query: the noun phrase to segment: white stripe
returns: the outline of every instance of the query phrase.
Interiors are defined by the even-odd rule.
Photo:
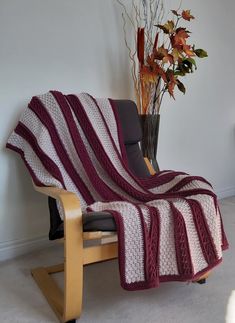
[[[102,211],[106,209],[110,209],[115,210],[119,212],[123,220],[124,228],[125,252],[125,280],[128,284],[141,281],[144,281],[144,243],[142,235],[142,225],[139,217],[138,212],[135,206],[127,202],[111,202],[107,203],[97,202],[90,206],[93,211]]]
[[[212,187],[208,184],[200,180],[192,180],[192,181],[184,186],[180,189],[178,190],[179,192],[182,191],[186,191],[192,189],[197,189],[197,188],[201,189],[205,189],[213,192],[213,191]]]
[[[178,270],[176,256],[175,246],[174,231],[174,227],[173,218],[169,203],[165,200],[153,200],[155,201],[148,202],[147,205],[153,206],[157,208],[159,212],[160,222],[160,228],[159,263],[159,272],[160,276],[167,275],[179,275]]]
[[[117,148],[120,154],[121,154],[121,150],[118,137],[118,131],[117,124],[113,110],[111,105],[108,99],[102,99],[104,98],[100,99],[96,99],[96,101],[100,109],[105,120],[112,137]]]

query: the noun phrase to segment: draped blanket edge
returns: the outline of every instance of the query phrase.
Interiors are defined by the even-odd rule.
[[[228,248],[228,243],[224,232],[222,220],[216,196],[209,182],[198,176],[191,176],[185,173],[168,170],[162,171],[146,179],[137,178],[129,169],[121,128],[114,101],[110,99],[96,99],[85,93],[77,95],[65,95],[57,91],[51,91],[45,94],[33,97],[20,119],[15,129],[9,138],[6,146],[19,154],[24,161],[36,185],[45,186],[55,186],[76,193],[81,201],[82,209],[88,211],[106,211],[112,214],[117,225],[119,254],[119,267],[122,287],[128,290],[135,290],[156,287],[163,281],[190,281],[195,280],[222,261],[222,250]],[[63,211],[58,201],[57,206],[62,219]]]

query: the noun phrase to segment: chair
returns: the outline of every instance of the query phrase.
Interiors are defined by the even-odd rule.
[[[64,245],[64,263],[49,267],[40,267],[32,270],[32,275],[60,321],[63,322],[75,321],[75,319],[80,317],[82,309],[83,279],[83,266],[88,264],[117,258],[118,254],[117,246],[117,242],[109,242],[116,239],[116,227],[115,222],[111,214],[99,212],[94,212],[87,214],[82,214],[78,197],[73,193],[54,187],[39,187],[34,185],[35,190],[49,197],[50,223],[50,230],[49,237],[51,240],[58,239],[63,239]],[[117,110],[121,123],[126,151],[130,170],[137,176],[143,178],[149,176],[155,172],[148,160],[144,159],[138,144],[142,138],[141,126],[135,103],[128,100],[115,100]],[[64,271],[64,294],[59,288],[54,281],[50,274]],[[61,221],[56,204],[56,199],[59,200],[64,210],[64,222]],[[101,244],[88,247],[83,246],[84,241],[101,239]],[[206,273],[197,281],[203,284],[210,273]]]

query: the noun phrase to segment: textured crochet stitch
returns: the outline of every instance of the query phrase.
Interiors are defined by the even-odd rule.
[[[41,186],[55,186],[76,193],[80,200],[83,210],[90,211],[107,211],[111,213],[116,221],[118,236],[120,274],[122,287],[129,290],[145,289],[158,286],[160,282],[177,280],[182,281],[193,281],[222,261],[222,251],[228,247],[216,196],[209,182],[198,176],[191,176],[185,173],[168,170],[162,171],[146,179],[137,178],[129,169],[120,125],[117,115],[115,104],[111,99],[95,99],[88,94],[84,93],[77,95],[65,95],[54,90],[42,95],[34,96],[22,115],[15,129],[8,140],[7,147],[19,153],[24,161],[35,183]],[[59,214],[63,220],[63,211],[58,203]]]

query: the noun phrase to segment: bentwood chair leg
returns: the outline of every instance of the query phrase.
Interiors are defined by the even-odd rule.
[[[32,275],[34,279],[44,295],[60,322],[75,322],[76,318],[80,318],[82,307],[82,281],[83,265],[80,269],[80,276],[79,274],[79,269],[75,280],[73,279],[74,283],[72,287],[72,291],[75,290],[76,298],[67,299],[67,304],[66,301],[66,288],[71,288],[70,281],[66,281],[66,275],[65,278],[64,285],[65,289],[64,293],[58,286],[51,275],[57,273],[64,271],[64,263],[59,265],[48,267],[42,267],[36,268],[32,270]]]
[[[61,200],[65,213],[64,230],[65,241],[64,242],[64,253],[65,257],[64,274],[64,279],[65,283],[64,290],[64,307],[63,320],[64,322],[75,319],[80,317],[82,309],[83,285],[83,244],[82,215],[79,203],[77,197],[72,194],[68,197],[61,196],[60,200]]]

